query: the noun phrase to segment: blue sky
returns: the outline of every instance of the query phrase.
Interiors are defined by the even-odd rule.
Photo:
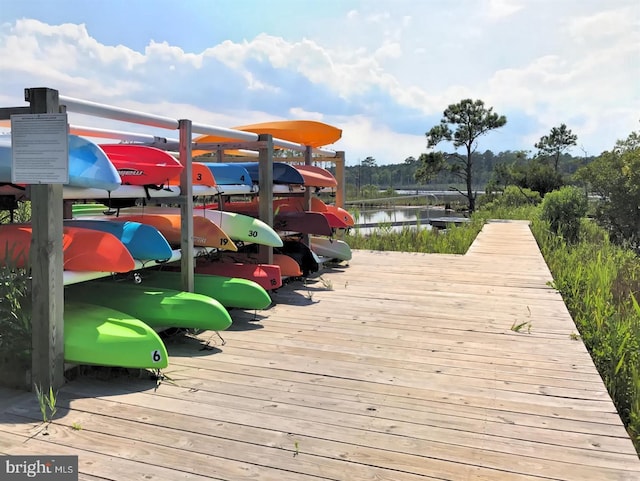
[[[425,132],[440,121],[444,108],[465,98],[480,99],[508,118],[506,126],[479,139],[478,150],[534,150],[535,141],[563,122],[579,137],[573,153],[597,155],[640,126],[640,4],[635,0],[300,0],[0,0],[0,106],[23,105],[22,88],[44,86],[58,89],[64,95],[224,127],[281,119],[313,119],[342,128],[343,138],[329,148],[345,151],[349,165],[371,155],[380,164],[397,163],[426,151]],[[71,114],[71,123],[178,137],[169,132]]]

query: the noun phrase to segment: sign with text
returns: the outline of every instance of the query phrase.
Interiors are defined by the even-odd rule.
[[[21,184],[65,184],[69,182],[69,157],[67,113],[58,113],[56,114],[20,114],[11,116],[12,164],[12,183]]]
[[[47,481],[78,481],[78,456],[65,455],[43,456],[14,456],[0,456],[0,480],[5,481],[34,480]]]

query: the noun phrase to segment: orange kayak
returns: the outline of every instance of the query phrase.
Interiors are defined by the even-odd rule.
[[[153,226],[162,233],[169,243],[173,245],[180,245],[182,233],[181,226],[181,214],[122,214],[117,217],[110,218],[110,220],[133,221]],[[193,215],[194,241],[194,246],[201,247],[212,247],[222,250],[237,251],[237,246],[219,226],[210,220],[202,216]]]
[[[337,179],[327,170],[318,166],[293,164],[292,166],[301,174],[304,180],[304,185],[310,187],[333,188],[337,188]]]
[[[203,163],[193,162],[192,165],[192,185],[200,185],[210,187],[214,187],[217,185],[213,175],[210,169]],[[180,185],[180,177],[179,175],[175,177],[170,181],[171,185]]]
[[[64,226],[63,231],[63,261],[64,269],[70,271],[128,272],[135,268],[135,262],[128,250],[120,240],[110,233],[84,228]],[[28,264],[32,233],[32,227],[28,224],[5,224],[0,227],[0,259],[3,264],[23,268]]]

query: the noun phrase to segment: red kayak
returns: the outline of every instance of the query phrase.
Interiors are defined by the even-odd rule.
[[[234,261],[232,257],[224,256],[222,261],[199,261],[195,268],[195,272],[199,274],[205,274],[239,278],[254,281],[266,290],[271,290],[276,289],[282,286],[282,275],[279,265],[263,264],[240,263]]]
[[[293,208],[280,208],[277,203],[274,203],[274,214],[273,229],[277,231],[296,232],[298,233],[331,236],[334,228],[346,228],[346,224],[339,218],[331,213],[325,217],[325,212],[300,211]],[[258,217],[259,204],[253,200],[248,202],[228,202],[224,204],[224,210],[254,217]],[[208,204],[207,208],[217,209],[217,204]]]
[[[63,231],[63,263],[65,270],[74,271],[128,272],[134,269],[135,262],[128,250],[120,240],[110,233],[84,228],[64,226]],[[23,268],[28,264],[32,233],[32,227],[28,224],[5,224],[0,227],[0,264]]]
[[[166,184],[178,177],[183,169],[183,165],[176,159],[165,151],[153,147],[127,144],[101,144],[100,146],[119,173],[123,184],[144,186],[145,185],[161,185]]]

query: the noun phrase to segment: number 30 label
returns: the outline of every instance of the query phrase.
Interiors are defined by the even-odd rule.
[[[161,361],[162,360],[162,356],[160,352],[158,350],[154,350],[151,354],[152,360],[155,363],[157,363]]]

